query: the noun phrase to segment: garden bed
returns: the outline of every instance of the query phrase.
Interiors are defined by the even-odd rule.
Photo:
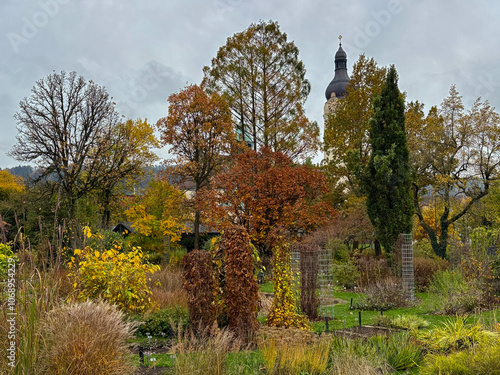
[[[383,327],[375,326],[362,326],[360,327],[356,327],[345,329],[337,330],[333,331],[333,335],[342,337],[343,338],[355,339],[359,338],[366,339],[372,337],[372,336],[383,335],[387,337],[393,333],[399,331],[399,330],[392,328]]]

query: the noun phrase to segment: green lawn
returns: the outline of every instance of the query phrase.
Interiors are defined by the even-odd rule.
[[[354,302],[363,296],[363,294],[344,291],[333,291],[333,297],[346,301],[346,303],[337,304],[331,307],[320,310],[320,316],[328,315],[332,320],[329,321],[329,329],[331,330],[354,327],[359,325],[359,310],[351,310],[350,305],[351,297]],[[445,322],[455,318],[435,313],[437,304],[436,297],[428,293],[416,293],[415,296],[417,301],[416,305],[411,307],[394,309],[382,312],[384,315],[389,316],[396,317],[400,315],[416,315],[421,317],[430,323],[429,329],[441,325]],[[480,319],[487,324],[490,322],[497,321],[496,318],[500,318],[500,309],[484,312],[477,315],[472,314],[469,318],[470,322]],[[375,316],[381,315],[380,311],[362,311],[361,314],[362,325],[371,325]],[[316,333],[324,332],[326,327],[323,320],[318,322],[312,322],[312,328]],[[272,281],[269,281],[259,286],[260,292],[273,293],[273,288]],[[265,325],[265,317],[258,320]]]

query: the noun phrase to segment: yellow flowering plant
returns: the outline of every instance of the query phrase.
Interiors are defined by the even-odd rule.
[[[79,300],[93,300],[101,298],[116,305],[120,310],[130,312],[142,312],[153,305],[150,298],[151,292],[147,285],[148,273],[153,273],[159,270],[159,266],[150,264],[140,248],[134,247],[127,252],[123,252],[121,244],[115,243],[110,249],[101,248],[96,250],[90,246],[80,249],[75,249],[68,265],[69,271],[68,275],[75,291],[70,297]],[[100,234],[93,234],[89,227],[84,227],[84,234],[88,239]]]

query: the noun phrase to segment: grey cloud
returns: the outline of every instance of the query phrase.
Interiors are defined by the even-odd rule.
[[[409,99],[424,102],[427,108],[441,103],[451,84],[455,84],[467,104],[480,95],[500,108],[500,69],[498,65],[500,50],[496,48],[500,27],[498,21],[500,3],[490,0],[469,1],[461,0],[431,1],[389,0],[371,1],[319,0],[311,2],[300,0],[178,0],[174,1],[66,0],[0,0],[0,47],[2,54],[0,66],[0,123],[2,134],[0,145],[0,168],[17,164],[4,154],[14,144],[16,133],[13,117],[20,99],[29,95],[34,82],[55,70],[76,71],[85,77],[105,86],[117,103],[117,109],[127,117],[146,117],[152,122],[167,114],[167,97],[189,83],[199,83],[202,78],[202,67],[208,64],[229,36],[246,28],[250,23],[272,19],[280,23],[281,28],[298,47],[312,88],[306,107],[308,116],[322,125],[322,114],[325,88],[333,77],[333,57],[338,45],[338,35],[342,34],[350,71],[359,54],[364,52],[382,65],[395,64],[400,76],[400,88],[406,91]],[[16,52],[8,33],[14,33],[24,38]],[[30,30],[29,23],[33,24],[36,30]]]

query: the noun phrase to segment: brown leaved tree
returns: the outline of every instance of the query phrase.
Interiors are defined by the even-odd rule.
[[[305,115],[304,104],[310,91],[310,84],[305,77],[306,69],[299,57],[299,51],[293,42],[288,40],[286,34],[281,31],[277,22],[269,21],[262,21],[256,24],[251,24],[247,29],[228,38],[226,44],[220,48],[210,67],[205,67],[203,85],[209,91],[223,93],[229,100],[233,123],[241,140],[248,141],[256,152],[263,146],[283,153],[294,159],[304,159],[318,149],[319,128],[316,122],[309,121]]]
[[[168,98],[169,106],[168,116],[159,120],[156,125],[161,133],[161,139],[164,145],[168,145],[172,154],[177,157],[173,160],[168,161],[171,165],[175,165],[175,173],[185,178],[192,178],[196,193],[202,188],[207,186],[212,176],[219,171],[224,162],[226,156],[233,151],[237,143],[231,121],[231,116],[228,104],[224,97],[216,93],[209,95],[199,85],[190,85],[180,92],[173,94]],[[195,209],[194,233],[195,237],[195,249],[198,249],[200,217],[200,211]]]
[[[51,177],[60,188],[64,196],[68,209],[68,215],[71,221],[75,223],[76,206],[77,200],[93,190],[100,187],[107,177],[105,171],[106,162],[102,156],[109,152],[111,145],[109,141],[119,120],[114,104],[104,87],[99,86],[91,81],[86,81],[75,73],[55,72],[36,82],[31,91],[31,96],[20,101],[20,110],[14,116],[18,124],[17,142],[9,153],[17,160],[36,163],[41,171],[39,178]],[[76,230],[76,224],[72,228]]]
[[[247,230],[253,243],[262,252],[269,252],[268,234],[277,226],[281,226],[291,231],[294,236],[300,233],[309,231],[328,221],[333,216],[333,208],[322,199],[327,190],[327,186],[323,174],[318,170],[310,166],[293,164],[289,157],[279,152],[274,152],[266,147],[258,152],[251,150],[235,156],[234,165],[229,169],[217,175],[213,180],[210,189],[203,189],[198,198],[198,203],[207,215],[211,222],[228,228],[235,224],[244,226]]]

